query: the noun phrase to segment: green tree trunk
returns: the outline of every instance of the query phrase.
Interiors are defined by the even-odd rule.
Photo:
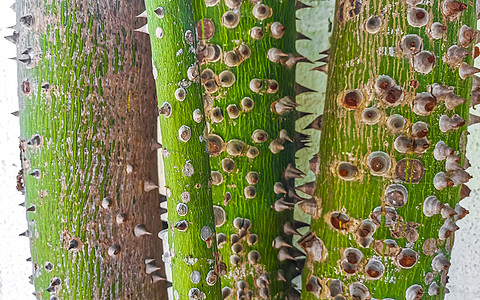
[[[310,254],[303,273],[303,299],[352,297],[356,299],[376,298],[437,299],[444,295],[449,264],[448,260],[456,228],[455,221],[466,214],[457,204],[468,188],[463,185],[470,177],[463,169],[469,101],[473,83],[467,75],[472,69],[462,62],[471,63],[471,43],[476,35],[461,25],[475,26],[475,8],[455,1],[435,1],[426,5],[417,5],[417,0],[392,4],[383,1],[363,2],[340,2],[336,6],[325,110],[323,119],[317,176],[316,200],[320,208],[311,225],[311,231],[322,241],[317,248],[323,255],[317,259]],[[442,140],[449,148],[443,147]]]
[[[295,23],[295,1],[264,1],[260,3],[248,1],[216,1],[194,0],[194,15],[201,41],[197,49],[202,66],[201,80],[204,88],[204,104],[209,125],[208,139],[210,155],[212,190],[215,213],[226,215],[226,222],[217,223],[217,238],[223,262],[227,263],[227,275],[222,277],[223,297],[237,298],[286,299],[292,278],[298,273],[302,263],[284,259],[286,254],[294,256],[299,255],[288,246],[292,237],[284,234],[284,224],[292,220],[293,199],[286,198],[287,189],[293,192],[294,162],[295,144],[301,145],[306,141],[295,140],[294,115],[295,100],[294,79],[294,66],[297,61],[294,44],[296,38]],[[273,248],[272,243],[278,236],[286,242],[279,260],[279,239]]]
[[[49,294],[60,299],[160,299],[167,297],[161,257],[162,242],[154,235],[134,236],[143,227],[155,234],[163,225],[157,212],[159,208],[158,193],[151,190],[157,180],[155,143],[150,143],[155,136],[156,106],[148,38],[133,31],[136,22],[135,15],[143,10],[143,1],[21,1],[16,4],[17,20],[18,67],[21,135],[21,156],[26,190],[27,214],[30,229],[24,234],[30,238],[36,294],[38,298],[49,299]],[[145,261],[156,260],[146,266]]]
[[[199,74],[199,67],[196,54],[194,50],[197,43],[191,0],[166,1],[154,0],[147,0],[148,29],[152,45],[154,72],[161,116],[160,123],[162,133],[163,157],[167,192],[168,218],[170,230],[168,230],[169,251],[165,253],[164,258],[172,266],[174,299],[221,299],[221,286],[219,277],[225,273],[225,265],[221,262],[217,250],[211,190],[209,186],[210,170],[209,157],[205,135],[205,121]]]

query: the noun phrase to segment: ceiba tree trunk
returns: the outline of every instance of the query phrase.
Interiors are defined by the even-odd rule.
[[[457,204],[469,192],[464,185],[471,177],[464,171],[469,102],[472,90],[476,93],[478,79],[470,77],[479,70],[469,66],[472,62],[472,42],[475,38],[475,7],[456,1],[433,1],[425,5],[411,0],[392,3],[381,1],[338,1],[328,68],[329,77],[319,153],[311,166],[317,175],[316,200],[319,208],[312,220],[310,238],[314,235],[321,241],[316,244],[321,256],[309,255],[303,274],[302,299],[346,298],[363,299],[370,297],[378,299],[437,299],[445,294],[450,252],[456,227],[455,222],[469,212]]]
[[[36,297],[46,299],[163,299],[167,296],[162,263],[162,243],[155,235],[163,226],[159,213],[159,199],[155,183],[157,179],[155,141],[153,144],[157,114],[148,37],[134,32],[137,14],[144,10],[143,1],[19,1],[15,6],[18,21],[12,41],[17,43],[21,139],[21,157],[26,190],[26,204],[29,229],[23,234],[31,239],[33,279]]]
[[[194,0],[193,4],[195,20],[200,41],[197,50],[202,68],[199,76],[203,86],[205,114],[210,125],[207,138],[210,156],[212,191],[215,214],[225,214],[225,222],[217,222],[217,239],[220,253],[228,271],[222,278],[222,297],[238,298],[284,299],[289,292],[290,280],[302,268],[286,258],[299,254],[291,249],[291,232],[284,233],[284,225],[293,227],[297,224],[290,224],[295,199],[287,199],[287,193],[294,194],[293,179],[299,175],[293,165],[295,145],[303,145],[307,137],[295,137],[294,120],[295,97],[294,82],[294,65],[303,59],[294,53],[295,29],[295,1],[214,1]]]
[[[200,69],[195,51],[197,41],[191,0],[172,1],[146,0],[148,23],[147,27],[152,46],[153,62],[153,73],[156,83],[160,112],[160,123],[162,134],[163,155],[168,212],[169,230],[159,234],[163,239],[168,236],[169,248],[164,255],[165,262],[171,263],[174,299],[221,299],[221,291],[220,276],[226,274],[226,265],[221,262],[216,243],[214,214],[209,183],[210,173],[209,155],[207,151],[207,141],[205,137],[205,120],[200,81]],[[216,215],[216,222],[224,222],[225,215]]]

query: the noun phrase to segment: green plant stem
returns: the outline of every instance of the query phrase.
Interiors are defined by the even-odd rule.
[[[167,187],[169,231],[169,253],[172,269],[174,294],[184,300],[194,293],[203,294],[210,299],[220,299],[221,286],[219,276],[221,267],[217,253],[211,193],[209,185],[210,170],[209,159],[204,136],[205,122],[198,72],[197,58],[194,49],[196,41],[191,0],[165,1],[146,1],[149,31],[152,45],[153,60],[159,106],[161,111],[160,124],[162,132],[163,156],[165,171],[165,182]],[[196,68],[196,77],[189,77],[187,73]],[[165,106],[167,102],[171,112],[164,112]],[[197,273],[200,277],[196,281]]]
[[[460,186],[446,188],[439,191],[433,185],[434,176],[439,172],[445,172],[445,161],[435,160],[432,154],[437,142],[442,141],[455,150],[463,160],[465,148],[466,126],[444,133],[439,130],[439,117],[444,114],[451,116],[456,113],[468,121],[468,102],[448,111],[439,97],[433,112],[428,116],[420,116],[412,112],[411,105],[416,94],[428,91],[428,86],[437,83],[455,87],[454,93],[465,99],[470,99],[471,79],[461,80],[457,68],[451,68],[443,61],[444,55],[449,47],[458,43],[458,30],[464,23],[475,28],[475,8],[469,5],[458,20],[450,21],[439,11],[443,2],[438,1],[418,6],[427,9],[430,19],[427,25],[416,28],[410,26],[407,21],[407,5],[404,1],[393,4],[386,1],[373,1],[364,3],[358,14],[346,8],[350,2],[338,1],[337,6],[329,67],[329,76],[319,156],[321,161],[317,179],[317,201],[321,208],[319,217],[311,222],[311,230],[321,238],[325,246],[326,258],[318,263],[309,258],[303,273],[303,287],[302,299],[318,299],[313,293],[307,292],[305,285],[315,275],[324,288],[319,297],[323,299],[330,296],[328,287],[332,279],[343,280],[345,297],[352,296],[349,290],[350,284],[359,281],[366,285],[372,298],[383,298],[404,299],[407,288],[415,284],[422,285],[424,294],[422,299],[438,299],[439,296],[429,296],[425,277],[430,271],[434,275],[433,280],[441,287],[440,297],[443,297],[447,271],[434,272],[431,265],[434,255],[425,253],[422,247],[428,239],[434,239],[436,249],[449,258],[454,233],[444,241],[439,240],[439,228],[445,223],[441,216],[426,217],[422,212],[425,198],[433,194],[442,202],[454,207],[460,199]],[[435,54],[435,67],[427,74],[417,73],[398,45],[405,34],[417,34],[423,39],[423,49]],[[430,146],[423,155],[411,153],[402,154],[394,149],[394,139],[401,134],[411,137],[411,125],[419,120],[429,124],[428,139]],[[408,201],[404,206],[397,208],[398,220],[392,229],[385,226],[385,202],[384,195],[386,187],[394,183],[400,183],[408,189]],[[382,103],[381,97],[374,89],[375,80],[381,75],[388,75],[403,89],[404,99],[400,105],[391,108]],[[356,231],[361,221],[369,218],[370,214],[377,206],[383,209],[382,224],[378,226],[370,246],[362,249],[356,241]],[[394,249],[411,248],[419,254],[418,262],[410,269],[403,269],[398,266],[395,255],[387,256],[386,246],[382,246],[385,239],[393,239],[399,246]],[[419,183],[401,180],[401,172],[395,172],[403,158],[419,160],[426,170]],[[383,151],[391,157],[392,169],[383,176],[373,176],[368,168],[367,156],[374,151]],[[340,267],[343,251],[348,247],[353,247],[361,250],[364,256],[355,274],[349,275]],[[366,279],[365,265],[374,256],[385,265],[385,271],[379,280]],[[363,101],[356,110],[348,110],[342,104],[344,94],[351,89],[359,89],[363,95]],[[339,162],[348,162],[358,167],[358,175],[351,181],[342,180],[337,173]],[[400,114],[408,121],[400,133],[393,134],[387,129],[386,118],[393,114]],[[379,122],[374,125],[368,125],[360,119],[363,108],[373,106],[379,109],[381,116]],[[330,217],[332,212],[342,212],[351,219],[345,225],[349,229],[337,230],[331,225]],[[433,39],[425,33],[433,22],[440,22],[448,28],[440,40]],[[373,34],[367,33],[364,26],[368,18],[376,14],[383,21],[380,30]],[[417,230],[419,237],[409,242],[405,236]],[[342,6],[347,17],[340,21]],[[472,59],[470,55],[464,61],[471,63]],[[407,225],[419,226],[415,229],[408,228]]]
[[[222,182],[212,186],[214,204],[224,209],[226,214],[226,222],[217,228],[218,234],[225,235],[227,241],[219,246],[223,261],[227,264],[228,271],[227,276],[222,277],[222,287],[231,289],[232,298],[250,294],[257,298],[284,299],[293,273],[296,266],[285,261],[278,262],[278,250],[271,246],[275,237],[283,235],[283,224],[292,219],[292,210],[277,212],[271,206],[284,195],[275,195],[273,187],[276,182],[280,182],[286,187],[293,183],[284,180],[283,173],[289,163],[294,163],[295,145],[288,141],[281,142],[285,149],[275,154],[269,149],[270,144],[279,137],[281,129],[285,129],[291,138],[295,138],[294,111],[287,112],[281,116],[273,113],[271,107],[273,102],[287,96],[294,98],[294,68],[289,69],[279,63],[273,63],[267,57],[267,51],[272,48],[277,48],[285,53],[294,55],[295,27],[295,12],[294,1],[262,1],[272,9],[272,16],[262,21],[253,16],[254,3],[245,0],[238,9],[229,9],[222,0],[213,7],[206,7],[204,0],[194,0],[194,14],[196,23],[206,19],[213,21],[215,32],[212,38],[204,41],[204,45],[219,45],[223,52],[218,62],[204,62],[202,69],[211,69],[216,75],[216,84],[220,87],[216,93],[205,94],[210,136],[218,135],[227,146],[210,157],[212,171],[221,173]],[[243,59],[239,65],[227,67],[225,53],[239,49],[242,44],[247,45],[251,51],[250,57]],[[255,92],[248,86],[253,78],[260,79],[265,86],[265,80],[277,80],[279,88],[276,93]],[[228,11],[240,14],[239,23],[233,28],[226,28],[221,21],[223,15]],[[231,87],[221,87],[218,77],[225,70],[231,71],[236,79]],[[275,21],[280,23],[286,28],[282,38],[272,38],[268,27]],[[268,135],[268,140],[262,143],[253,141],[252,135],[256,129],[264,130]],[[234,220],[247,218],[252,223],[248,229],[235,227]],[[265,37],[256,40],[251,37],[250,30],[254,27],[261,27]],[[242,100],[249,96],[254,102],[253,108],[249,110],[242,107]],[[246,178],[250,172],[257,172],[259,176],[257,183],[249,183]],[[229,152],[229,147],[238,144],[244,147],[239,155]],[[236,166],[230,171],[221,165],[227,159],[232,159]],[[213,120],[212,111],[220,109],[224,118],[220,121]],[[248,158],[248,151],[254,147],[259,150],[256,158]],[[229,115],[228,105],[235,105],[239,110],[238,114]],[[249,261],[248,256],[253,255],[256,250],[260,256],[258,262]],[[256,279],[269,277],[268,283],[263,286]],[[253,198],[247,198],[245,189],[256,192]],[[256,236],[259,240],[253,244],[249,244],[248,240]],[[282,281],[278,274],[279,269],[283,273],[287,282]],[[291,242],[291,237],[285,237],[286,242]],[[239,258],[238,264],[231,262]]]

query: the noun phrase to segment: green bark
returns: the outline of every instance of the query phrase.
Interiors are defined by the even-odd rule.
[[[60,299],[150,299],[166,297],[165,281],[151,282],[164,276],[161,269],[149,276],[145,272],[145,258],[154,258],[161,267],[162,244],[158,238],[150,236],[136,237],[133,232],[135,226],[142,223],[151,231],[162,226],[160,218],[151,216],[158,208],[158,193],[144,191],[144,181],[151,179],[156,181],[156,153],[151,150],[150,142],[155,135],[155,101],[148,39],[133,32],[135,15],[143,9],[142,1],[104,1],[100,3],[89,1],[21,1],[16,4],[19,60],[18,70],[21,135],[21,157],[26,190],[27,217],[29,222],[29,230],[26,235],[30,237],[36,297],[46,299],[54,295]],[[125,223],[117,223],[116,218],[121,213],[126,215]]]
[[[458,66],[462,60],[471,64],[472,56],[460,57],[458,65],[449,65],[443,60],[449,47],[458,43],[459,29],[464,23],[475,28],[475,8],[467,5],[457,20],[441,13],[442,2],[436,0],[428,5],[417,5],[427,10],[427,14],[412,14],[418,18],[428,15],[429,20],[426,26],[412,27],[407,20],[408,5],[404,2],[394,4],[383,1],[375,1],[364,3],[339,1],[337,5],[329,68],[329,76],[319,155],[320,163],[317,175],[317,203],[322,207],[310,228],[323,242],[323,258],[318,262],[309,257],[303,273],[303,299],[327,298],[331,296],[329,286],[334,278],[343,281],[343,296],[364,299],[369,295],[375,298],[414,299],[416,294],[406,295],[406,290],[416,284],[422,287],[423,299],[437,299],[444,296],[449,263],[444,262],[434,271],[431,261],[440,262],[440,253],[449,258],[454,234],[454,228],[448,237],[438,233],[446,219],[453,222],[461,216],[460,209],[455,215],[427,217],[423,212],[426,198],[433,195],[442,203],[454,208],[460,199],[461,180],[450,186],[440,190],[433,186],[434,176],[441,171],[455,179],[462,171],[446,170],[446,161],[434,159],[433,150],[440,140],[457,152],[463,167],[466,136],[466,126],[444,132],[439,129],[440,116],[458,114],[468,122],[468,102],[448,110],[444,104],[448,97],[436,94],[433,111],[425,116],[412,112],[412,102],[419,103],[419,94],[430,90],[434,83],[455,87],[453,92],[464,99],[470,99],[472,83],[470,77],[464,80],[459,77]],[[417,34],[423,41],[423,49],[432,52],[435,58],[434,69],[423,74],[412,62],[416,59],[417,65],[421,56],[417,54],[413,60],[404,56],[410,47],[400,47],[401,39],[407,34]],[[404,186],[408,192],[408,202],[396,207],[397,219],[394,226],[388,227],[386,213],[392,210],[385,199],[386,188],[395,183]],[[402,90],[403,99],[391,107],[384,100],[389,93],[375,90],[375,83],[380,75],[389,75]],[[391,167],[383,176],[375,176],[369,168],[368,156],[375,151],[383,151],[391,161]],[[377,224],[370,244],[367,231],[358,231],[362,220],[368,220],[376,207],[381,207],[381,224]],[[428,123],[428,150],[419,154],[422,139],[414,136],[413,123],[420,121]],[[343,102],[350,89],[357,89],[364,96],[357,108],[349,109]],[[387,127],[387,117],[400,113],[406,120],[406,124],[396,134]],[[345,264],[344,250],[349,247],[359,249],[364,255],[358,264]],[[366,124],[361,113],[365,107],[377,107],[381,118],[373,125]],[[394,142],[399,135],[405,135],[411,142],[415,140],[414,149],[409,148],[404,155],[395,149]],[[358,170],[351,181],[341,179],[339,170],[340,162],[348,162]],[[433,22],[441,22],[447,29],[439,40],[426,33]],[[368,33],[364,27],[369,16],[378,16],[382,23],[377,33]],[[403,249],[413,249],[418,256],[412,268],[402,268],[406,263],[401,254]],[[402,159],[407,160],[407,167],[423,165],[424,175],[418,177],[406,175]],[[380,262],[385,269],[377,279],[372,261]],[[354,284],[361,282],[369,291],[364,295],[360,295]],[[339,223],[331,213],[344,213],[348,218]],[[383,242],[387,239],[393,240],[398,245],[390,248]],[[439,286],[439,295],[434,295],[434,283]],[[462,45],[472,49],[470,43]],[[346,272],[349,268],[353,269],[352,274]],[[358,243],[366,243],[364,248]]]
[[[172,265],[174,297],[182,299],[202,299],[206,297],[212,299],[220,299],[221,286],[219,277],[224,273],[224,266],[220,261],[217,251],[211,192],[209,185],[210,169],[206,140],[204,136],[205,124],[197,58],[195,51],[196,41],[191,0],[173,1],[152,0],[146,1],[148,20],[148,28],[152,45],[154,71],[160,110],[160,124],[162,132],[163,156],[167,194],[168,217],[169,225],[168,238],[170,251],[165,253],[164,258]]]
[[[271,107],[280,99],[287,96],[295,99],[294,82],[294,67],[288,68],[283,64],[271,62],[267,57],[268,49],[275,48],[294,56],[295,33],[295,1],[264,1],[268,17],[262,20],[253,15],[253,11],[261,7],[249,1],[214,1],[194,0],[194,17],[205,44],[199,48],[200,55],[206,58],[202,65],[205,96],[205,108],[209,123],[209,147],[211,151],[212,185],[213,201],[218,211],[225,210],[226,222],[216,227],[222,261],[227,264],[227,275],[222,277],[223,295],[232,295],[231,298],[250,297],[277,299],[285,299],[293,274],[297,272],[295,263],[278,260],[279,250],[272,247],[272,241],[278,236],[284,236],[283,229],[284,222],[292,220],[292,209],[276,212],[272,207],[284,194],[274,194],[274,184],[279,181],[287,188],[293,186],[293,179],[285,180],[283,173],[289,164],[294,162],[295,145],[279,135],[283,128],[293,140],[295,136],[294,110],[286,110],[284,114],[275,114]],[[274,22],[279,22],[286,28],[282,36],[272,37],[270,25]],[[234,84],[222,83],[222,78],[227,70],[235,74]],[[278,84],[278,91],[266,91],[268,80],[275,80]],[[220,56],[209,56],[209,49],[217,45],[223,50]],[[254,39],[253,27],[260,27],[264,33],[262,38]],[[262,86],[259,91],[250,87],[251,79],[258,79]],[[253,109],[248,105],[246,96],[253,101]],[[291,236],[285,236],[285,240],[291,244]],[[278,274],[281,269],[286,283]],[[210,69],[216,76],[207,76]],[[251,52],[244,52],[246,45]],[[214,5],[206,7],[206,1]],[[281,57],[284,64],[287,57]],[[264,131],[268,136],[264,141]],[[214,25],[214,33],[211,37],[212,29]],[[291,198],[285,202],[294,202]]]

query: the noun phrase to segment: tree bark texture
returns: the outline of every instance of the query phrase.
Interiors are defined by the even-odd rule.
[[[162,242],[154,235],[134,236],[134,228],[141,223],[150,232],[155,233],[163,226],[157,211],[160,205],[156,191],[145,192],[157,182],[156,153],[151,148],[151,142],[154,137],[157,113],[148,37],[134,32],[137,14],[145,9],[142,1],[53,1],[21,1],[16,4],[17,22],[18,67],[21,133],[21,156],[26,189],[27,214],[29,229],[26,234],[31,241],[33,276],[37,297],[45,299],[55,295],[61,299],[149,299],[166,297],[165,281],[159,279],[164,277],[162,267],[149,275],[146,271],[145,259],[153,259],[161,267]]]

